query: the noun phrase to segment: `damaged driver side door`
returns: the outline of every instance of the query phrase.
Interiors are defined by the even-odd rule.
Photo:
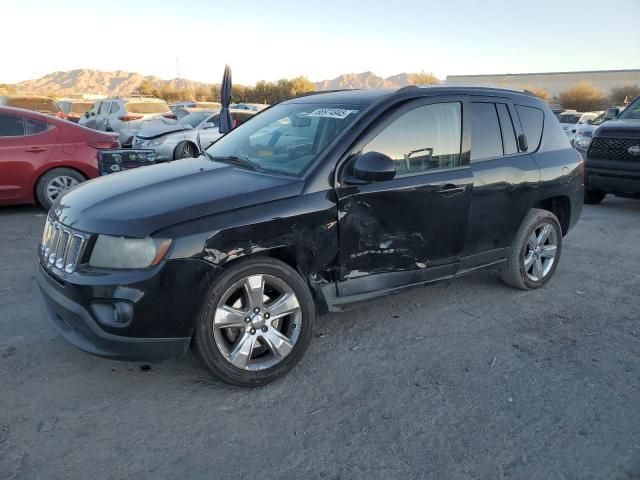
[[[437,279],[455,274],[464,243],[473,185],[469,162],[469,148],[463,144],[463,101],[459,98],[441,97],[414,100],[397,108],[374,124],[355,145],[338,175],[337,191],[339,211],[338,296],[348,296],[386,290]],[[354,174],[353,165],[358,157],[369,152],[378,152],[390,158],[395,166],[394,179],[379,181],[366,181]]]

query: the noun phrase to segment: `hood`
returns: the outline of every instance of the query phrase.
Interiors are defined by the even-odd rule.
[[[144,128],[139,131],[136,136],[139,138],[148,139],[159,137],[166,134],[189,130],[193,129],[192,125],[184,124],[175,124],[173,125],[161,126]]]
[[[304,182],[299,179],[265,174],[222,163],[212,162],[202,157],[198,157],[148,166],[109,175],[83,183],[66,193],[52,209],[54,215],[64,224],[81,231],[114,235],[135,236],[146,236],[171,225],[209,215],[289,197],[300,194]]]
[[[640,139],[640,120],[609,120],[598,127],[594,132],[594,137],[622,138],[633,139]]]

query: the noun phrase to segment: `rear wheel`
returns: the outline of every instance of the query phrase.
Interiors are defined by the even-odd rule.
[[[87,180],[83,175],[73,169],[63,168],[56,168],[47,172],[41,176],[36,185],[36,194],[38,201],[45,209],[49,210],[52,204],[65,192],[78,184]]]
[[[174,151],[174,159],[191,158],[196,157],[197,153],[197,148],[193,143],[184,141],[186,142],[180,142],[176,147]]]
[[[587,204],[593,205],[601,203],[606,195],[606,193],[600,190],[588,189],[584,189],[584,203]]]
[[[560,257],[562,245],[562,231],[559,223],[555,215],[549,211],[538,209],[531,209],[523,221],[512,243],[507,262],[500,271],[501,279],[507,284],[515,288],[526,289],[540,288],[548,282],[556,270]]]
[[[313,300],[304,280],[292,269],[282,262],[268,258],[245,260],[224,273],[210,291],[198,320],[193,345],[196,353],[213,374],[225,382],[241,386],[256,386],[266,384],[288,373],[302,358],[312,338],[315,316]]]

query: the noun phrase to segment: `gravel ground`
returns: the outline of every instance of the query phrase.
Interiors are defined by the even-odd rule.
[[[453,282],[415,290],[374,302],[342,314],[321,316],[314,341],[302,363],[286,378],[266,387],[252,390],[229,387],[212,379],[193,357],[149,366],[111,361],[81,353],[60,339],[40,314],[34,253],[45,220],[42,211],[32,207],[0,208],[0,479],[136,479],[157,478],[374,479],[639,479],[640,470],[640,202],[608,197],[601,206],[586,207],[581,221],[566,239],[561,262],[553,280],[542,291],[522,292],[503,286],[493,271],[482,271]]]

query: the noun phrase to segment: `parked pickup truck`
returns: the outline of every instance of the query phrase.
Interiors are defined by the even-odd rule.
[[[633,198],[640,198],[640,97],[638,97],[614,119],[603,123],[591,133],[591,139],[585,138],[580,142],[576,142],[576,149],[585,157],[585,203],[592,204],[599,204],[607,194],[613,194],[619,196]]]
[[[583,202],[583,163],[545,102],[523,92],[483,87],[441,86],[410,86],[395,90],[336,91],[302,96],[270,107],[215,142],[199,156],[109,175],[69,191],[50,209],[38,255],[40,270],[38,279],[47,318],[63,338],[84,351],[117,359],[138,360],[180,355],[191,345],[211,372],[229,383],[249,386],[267,383],[287,373],[300,361],[312,338],[316,315],[412,287],[460,276],[480,268],[495,267],[506,284],[525,290],[543,287],[558,269],[564,237],[580,218]]]

